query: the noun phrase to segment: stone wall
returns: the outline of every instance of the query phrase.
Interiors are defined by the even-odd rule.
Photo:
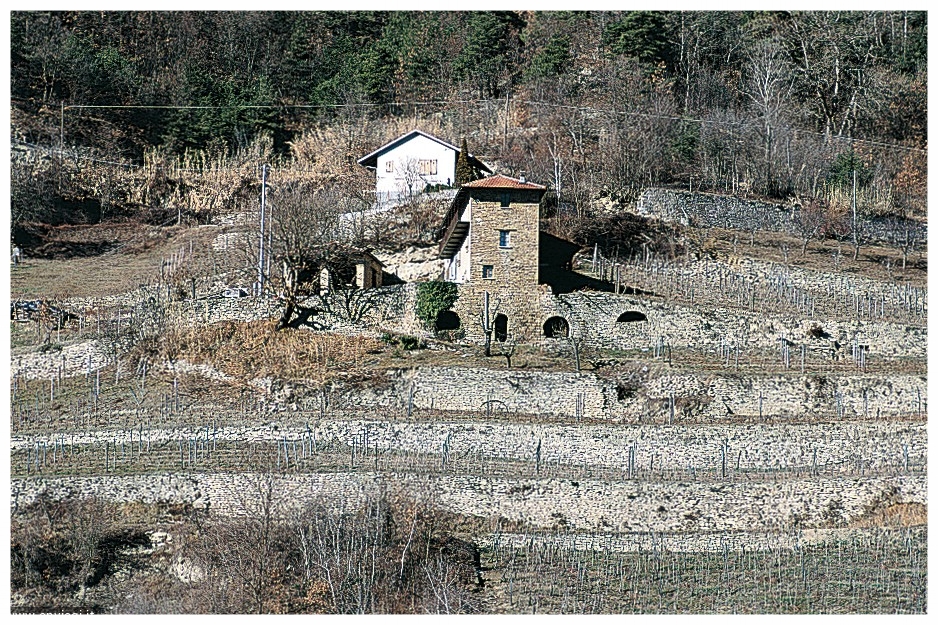
[[[869,347],[869,355],[885,357],[925,357],[927,328],[880,322],[859,321],[847,322],[776,315],[769,311],[749,312],[733,308],[698,308],[667,303],[659,300],[597,292],[577,292],[542,299],[541,317],[562,316],[568,320],[574,336],[579,336],[590,346],[624,350],[651,349],[660,339],[676,348],[712,350],[724,345],[739,346],[741,350],[778,351],[781,339],[785,339],[794,344],[790,349],[792,361],[800,358],[800,344],[806,345],[813,361],[850,358],[850,344],[856,340]],[[620,315],[628,310],[644,314],[648,320],[637,322],[616,322]],[[809,332],[815,326],[820,327],[830,338],[812,338]]]
[[[764,311],[749,312],[738,308],[702,308],[669,303],[657,298],[647,298],[592,291],[555,295],[544,284],[533,289],[514,285],[519,290],[491,289],[490,315],[507,314],[510,337],[520,341],[537,341],[543,338],[543,324],[555,315],[568,320],[572,334],[593,347],[625,350],[652,349],[661,339],[675,349],[714,350],[725,345],[764,352],[778,350],[782,338],[791,342],[792,360],[800,358],[800,346],[804,344],[812,361],[850,358],[850,346],[856,341],[868,347],[870,357],[925,357],[927,328],[867,320],[843,321],[806,318]],[[321,311],[310,319],[310,326],[317,330],[347,332],[377,331],[430,335],[415,315],[416,283],[357,291],[351,299],[336,292],[325,303],[316,295],[301,303]],[[212,323],[225,320],[248,321],[274,318],[281,310],[277,300],[248,298],[234,299],[214,298],[179,303],[175,308],[182,323]],[[479,344],[484,340],[481,321],[484,285],[462,284],[453,310],[458,314],[466,339]],[[639,322],[616,322],[622,313],[630,311],[642,313],[647,319]],[[830,338],[812,338],[808,331],[818,325]]]
[[[619,532],[772,531],[846,525],[885,505],[897,502],[927,504],[927,478],[923,475],[887,477],[809,479],[780,482],[702,482],[682,483],[635,481],[611,483],[604,480],[518,479],[439,475],[424,476],[386,473],[334,473],[296,475],[275,479],[275,491],[286,512],[323,499],[337,508],[354,506],[367,495],[380,493],[426,500],[457,513],[524,523],[537,528]],[[266,477],[249,474],[192,474],[126,476],[12,479],[11,504],[13,511],[34,501],[41,492],[54,499],[96,496],[108,500],[183,503],[225,515],[253,514],[257,508],[258,483]]]
[[[763,473],[806,474],[816,471],[822,475],[918,471],[927,463],[927,434],[925,422],[853,421],[799,424],[652,425],[525,423],[498,421],[435,420],[427,421],[326,418],[302,423],[287,419],[272,424],[245,426],[222,426],[212,430],[210,440],[214,443],[233,442],[247,446],[257,442],[296,441],[300,451],[334,449],[339,445],[375,448],[385,453],[442,455],[445,447],[451,458],[506,460],[529,463],[531,474],[538,456],[547,474],[554,467],[599,467],[650,479],[664,474],[701,472],[712,477],[722,473],[724,460],[728,476],[750,473],[758,479]],[[206,436],[206,428],[148,429],[145,440],[155,446]],[[130,443],[129,433],[101,430],[67,437],[70,445],[92,445]],[[53,444],[53,436],[12,436],[10,448],[14,452],[32,448],[38,443]]]
[[[750,200],[729,196],[705,193],[695,193],[673,189],[647,188],[641,195],[636,205],[636,212],[643,215],[700,227],[714,227],[728,229],[772,231],[798,233],[798,207]],[[861,230],[869,238],[884,242],[891,242],[906,225],[906,221],[898,218],[863,218]],[[909,220],[909,224],[919,242],[927,238],[927,225]]]
[[[360,407],[403,406],[412,395],[414,408],[462,412],[474,412],[482,409],[484,401],[499,400],[509,412],[620,421],[635,423],[648,418],[660,422],[670,415],[673,396],[673,422],[690,419],[696,422],[721,421],[738,418],[755,419],[759,417],[799,418],[824,416],[831,419],[882,418],[927,414],[927,378],[923,375],[836,375],[740,376],[724,374],[667,373],[667,369],[622,382],[587,372],[551,372],[448,366],[388,372],[387,388],[357,390],[344,394],[343,405]]]
[[[414,406],[422,408],[468,412],[480,410],[484,401],[495,400],[502,401],[509,411],[531,414],[576,416],[581,415],[603,415],[609,412],[609,388],[589,373],[560,372],[554,373],[526,371],[518,369],[506,370],[459,367],[421,368],[412,374]],[[581,401],[579,414],[576,406]]]
[[[308,326],[315,330],[352,333],[383,330],[408,333],[417,333],[421,331],[420,324],[415,315],[415,298],[416,284],[384,286],[370,289],[335,292],[323,298],[316,294],[300,300],[302,306],[316,309],[316,313],[309,318]],[[200,325],[229,321],[245,322],[278,318],[282,310],[282,302],[273,298],[232,298],[212,297],[199,300],[189,300],[175,304],[172,313],[179,324]]]
[[[10,376],[29,380],[34,379],[41,379],[48,380],[57,377],[60,371],[64,377],[86,374],[89,370],[93,372],[104,366],[110,361],[109,357],[99,345],[94,340],[88,340],[62,345],[61,350],[45,352],[17,350],[11,355],[10,368]]]

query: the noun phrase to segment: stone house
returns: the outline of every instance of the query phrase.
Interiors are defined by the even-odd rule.
[[[567,277],[580,275],[572,271],[571,261],[579,246],[539,230],[540,202],[547,188],[522,178],[494,175],[464,184],[457,193],[444,219],[444,233],[439,248],[440,257],[444,260],[443,280],[459,284],[459,297],[453,311],[469,337],[482,334],[481,320],[487,297],[490,321],[496,341],[505,341],[509,337],[521,340],[530,340],[538,336],[553,336],[567,332],[551,324],[545,331],[547,320],[557,316],[553,295],[573,283]],[[447,327],[452,328],[455,323],[453,315],[447,315]]]
[[[359,164],[376,172],[376,201],[381,202],[398,199],[423,192],[426,187],[435,185],[452,186],[455,182],[455,168],[461,149],[427,133],[415,129],[396,138],[358,160]],[[491,173],[489,167],[470,154],[468,158],[471,166],[478,173]]]

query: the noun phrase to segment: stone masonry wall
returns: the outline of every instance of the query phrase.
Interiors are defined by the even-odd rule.
[[[927,377],[911,375],[798,375],[753,377],[659,372],[621,394],[616,379],[605,379],[591,373],[525,371],[520,369],[489,369],[451,366],[389,372],[388,388],[378,391],[358,390],[344,398],[348,404],[366,407],[406,403],[412,394],[414,408],[462,412],[477,412],[488,400],[499,400],[511,412],[634,422],[652,418],[661,421],[670,411],[670,401],[673,394],[676,423],[685,417],[700,421],[777,416],[786,418],[825,415],[839,419],[906,416],[927,414]]]
[[[590,531],[648,531],[667,532],[708,531],[765,531],[846,525],[878,507],[898,502],[927,504],[927,478],[923,475],[884,477],[809,479],[780,482],[669,483],[633,481],[611,483],[603,480],[517,479],[440,475],[421,476],[386,473],[332,473],[278,477],[274,485],[286,512],[323,499],[337,509],[353,507],[366,496],[380,493],[427,500],[453,512],[525,523],[535,527]],[[41,492],[54,499],[96,496],[108,500],[183,503],[224,515],[253,514],[260,477],[252,474],[191,474],[126,476],[12,479],[10,504],[14,510],[35,500]]]
[[[741,472],[793,471],[803,473],[840,474],[860,471],[896,473],[921,469],[927,462],[927,425],[923,422],[853,421],[799,424],[631,425],[596,423],[570,424],[451,420],[424,421],[326,418],[304,423],[286,420],[272,424],[244,426],[220,426],[211,432],[211,441],[244,443],[296,441],[299,449],[335,449],[335,444],[364,447],[406,454],[443,454],[444,447],[452,458],[472,457],[536,463],[538,453],[542,463],[568,467],[588,466],[615,469],[628,476],[630,469],[649,480],[662,473],[698,471],[712,476],[720,474],[725,459],[729,476]],[[204,436],[205,428],[182,428],[148,430],[147,441],[157,445]],[[101,430],[68,437],[71,445],[94,445],[128,439],[113,431]],[[9,444],[13,452],[31,448],[37,443],[53,444],[54,436],[12,436]]]
[[[774,314],[770,311],[747,312],[737,309],[706,309],[677,305],[655,300],[597,292],[578,292],[543,299],[541,317],[557,315],[567,318],[574,336],[581,336],[586,343],[593,346],[617,349],[652,349],[661,337],[673,347],[714,350],[723,344],[737,346],[742,350],[778,350],[781,338],[796,344],[791,348],[792,360],[800,357],[800,344],[806,344],[814,359],[825,357],[850,358],[850,345],[855,339],[868,346],[870,355],[889,357],[925,357],[927,328],[880,322],[857,321],[849,322],[799,318]],[[619,315],[627,311],[635,311],[646,315],[647,321],[631,322],[617,322]],[[830,335],[830,339],[812,338],[808,333],[816,325]]]
[[[690,225],[730,229],[771,231],[797,233],[798,207],[748,200],[731,196],[657,188],[647,188],[641,195],[636,205],[636,210],[639,214]],[[897,218],[864,218],[862,230],[869,238],[889,243],[896,233],[905,225],[905,221]],[[928,226],[911,220],[911,226],[919,241],[925,240]]]

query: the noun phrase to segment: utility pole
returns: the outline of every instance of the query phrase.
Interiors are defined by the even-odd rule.
[[[266,186],[267,164],[262,165],[262,186],[260,202],[260,226],[259,251],[257,289],[256,295],[260,296],[263,292],[264,280],[264,246],[265,232]]]
[[[853,167],[852,176],[852,199],[851,203],[852,207],[852,224],[854,247],[854,260],[858,260],[859,246],[859,237],[858,230],[859,226],[857,218],[857,200],[856,196],[857,176],[855,158],[855,154],[854,154],[852,163]]]
[[[269,278],[271,274],[271,258],[273,254],[272,235],[273,237],[273,206],[267,206],[267,239],[266,262],[266,274]],[[262,201],[266,204],[266,184],[262,184]]]
[[[510,92],[506,89],[505,114],[504,124],[503,139],[503,144],[502,151],[504,155],[507,150],[507,138],[509,123],[509,118]]]
[[[57,190],[61,193],[62,181],[62,173],[64,165],[64,100],[60,104],[60,134],[59,159],[59,164],[57,182]]]
[[[489,293],[486,289],[483,294],[483,304],[482,325],[485,338],[484,351],[484,355],[487,357],[491,356],[491,333],[492,331],[490,317],[490,310]]]

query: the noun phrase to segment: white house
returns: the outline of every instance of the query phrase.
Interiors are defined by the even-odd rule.
[[[363,166],[376,171],[376,201],[395,199],[423,192],[428,185],[443,185],[450,186],[455,183],[455,170],[460,148],[431,135],[415,129],[393,140],[356,161]],[[477,171],[491,173],[489,167],[469,154],[470,165]]]

